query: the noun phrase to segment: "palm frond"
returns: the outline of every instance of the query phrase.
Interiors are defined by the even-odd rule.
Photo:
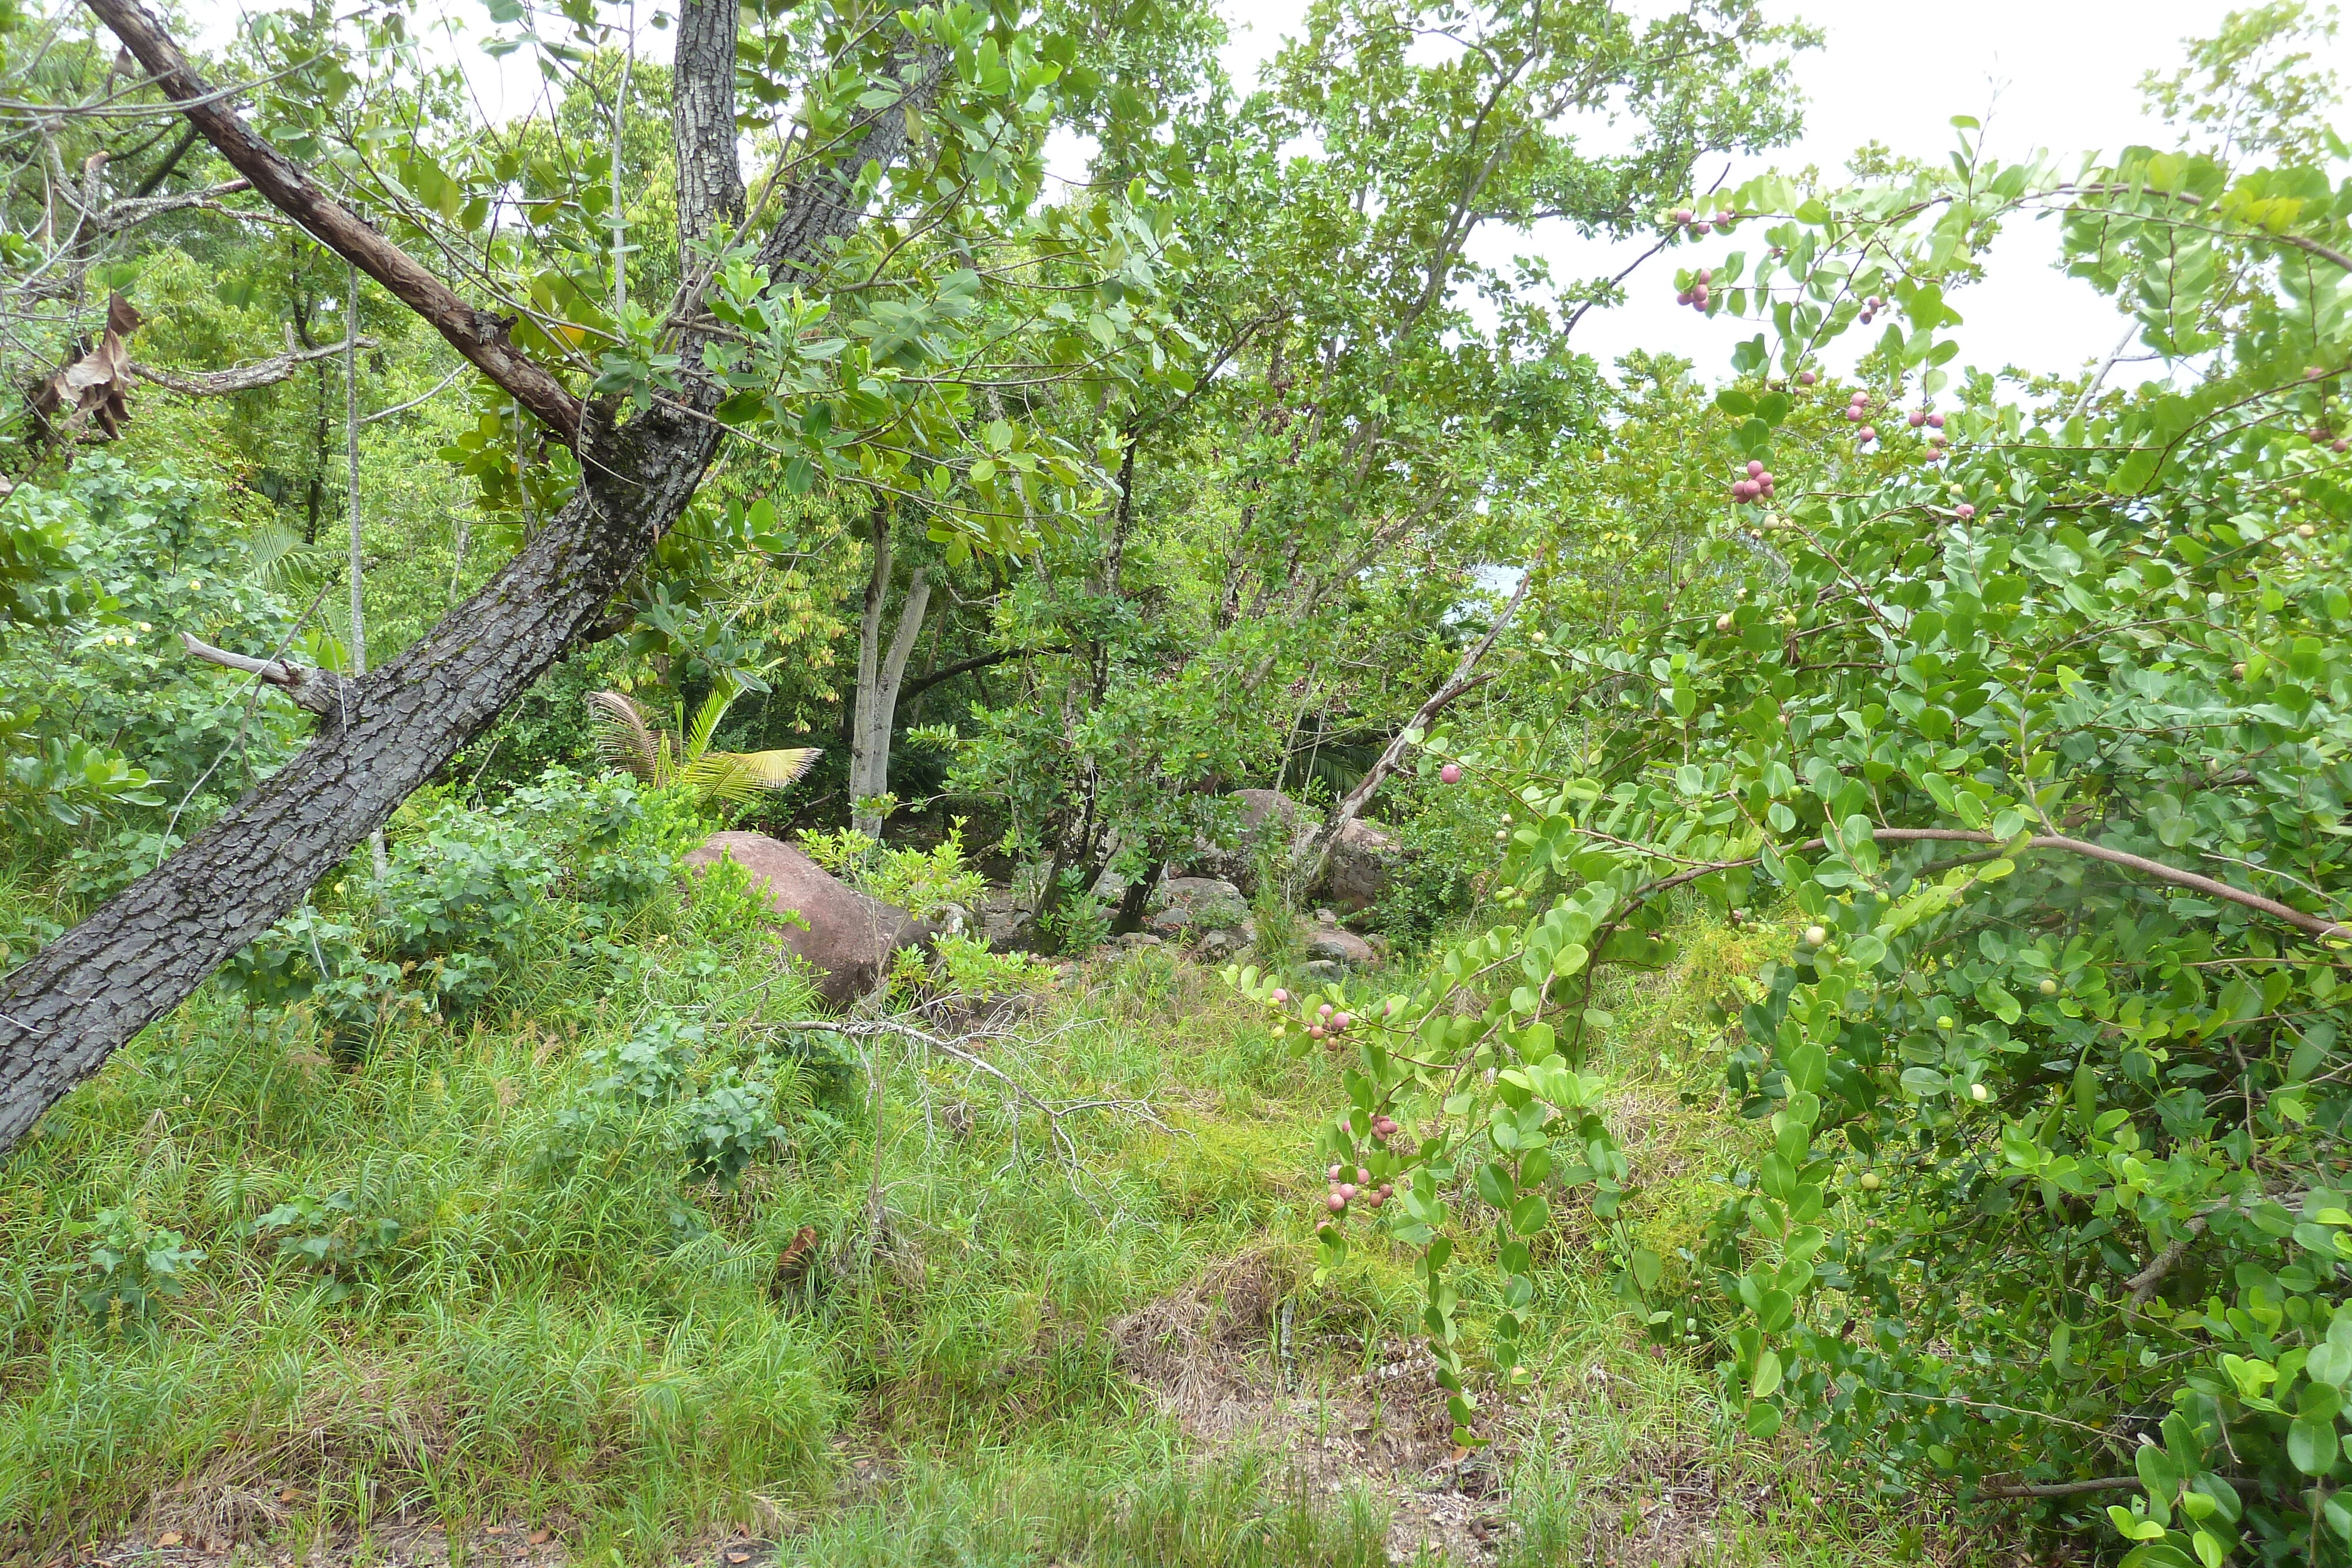
[[[299,530],[285,523],[270,522],[255,528],[246,540],[247,552],[256,578],[265,588],[277,592],[292,592],[310,587],[316,578],[324,552],[304,542]]]
[[[749,754],[733,754],[759,789],[773,790],[784,789],[805,775],[822,756],[822,747],[774,749]]]
[[[625,695],[612,690],[591,693],[586,699],[595,728],[595,743],[600,757],[649,784],[658,785],[668,749],[666,736],[659,735],[646,716],[641,706]]]
[[[718,725],[723,718],[737,693],[723,682],[712,687],[688,733],[684,757],[690,761],[707,752]]]

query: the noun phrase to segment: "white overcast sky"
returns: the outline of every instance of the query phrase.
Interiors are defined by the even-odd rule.
[[[1732,184],[1768,165],[1838,172],[1852,151],[1874,140],[1901,153],[1940,158],[1953,146],[1952,115],[1971,114],[1985,122],[1995,155],[2021,155],[2037,147],[2065,154],[2164,141],[2168,130],[2143,112],[2137,84],[2149,69],[2170,73],[2182,60],[2181,38],[2210,35],[2231,6],[2217,0],[1973,0],[1969,5],[1904,5],[1875,0],[1769,0],[1767,9],[1780,18],[1801,18],[1827,35],[1824,47],[1800,57],[1797,76],[1806,99],[1807,133],[1797,145],[1732,170]],[[1990,256],[1988,281],[1958,296],[1963,364],[2070,371],[2112,350],[2123,324],[2105,302],[2051,267],[2056,251],[2047,225],[2030,225],[2004,237]],[[1731,344],[1755,329],[1725,316],[1711,321],[1673,304],[1671,266],[1696,264],[1696,251],[1682,251],[1635,275],[1625,308],[1588,315],[1578,329],[1581,348],[1606,364],[1633,348],[1670,350],[1693,360],[1703,374],[1727,374]],[[1228,0],[1234,34],[1224,57],[1237,81],[1247,82],[1304,15],[1306,0]],[[1480,249],[1481,259],[1502,260],[1515,253],[1545,255],[1559,279],[1616,272],[1642,248],[1588,244],[1562,232],[1526,241],[1496,234]],[[2352,52],[2339,37],[2328,54],[2337,75],[2352,81]]]
[[[2183,37],[2210,34],[2230,6],[2224,0],[1972,0],[1971,5],[1895,5],[1881,0],[1766,0],[1770,14],[1807,21],[1825,34],[1825,47],[1801,57],[1797,76],[1806,101],[1807,133],[1796,146],[1730,168],[1732,184],[1768,166],[1839,171],[1853,150],[1874,140],[1899,152],[1940,159],[1953,145],[1952,115],[1971,114],[1986,123],[1995,155],[2020,155],[2040,147],[2065,155],[2166,139],[2167,129],[2144,114],[2137,85],[2146,72],[2177,68]],[[1990,256],[1989,281],[1957,297],[1963,363],[2057,371],[2076,370],[2113,348],[2122,323],[2105,302],[2055,271],[2049,225],[2026,225],[2005,237]],[[1672,351],[1692,360],[1703,374],[1727,374],[1732,342],[1755,329],[1727,316],[1711,321],[1673,305],[1671,268],[1734,248],[1720,243],[1661,257],[1632,280],[1626,307],[1586,316],[1580,346],[1606,364],[1634,347]],[[1531,237],[1489,233],[1477,246],[1480,259],[1502,263],[1516,252],[1546,256],[1559,280],[1615,273],[1643,247],[1588,243],[1556,225]],[[1233,33],[1224,58],[1236,81],[1246,87],[1303,16],[1307,0],[1223,0]],[[543,89],[521,54],[493,63],[468,43],[453,47],[493,116],[521,110]],[[468,40],[484,31],[482,11],[465,0],[437,0],[425,14],[451,16]],[[209,45],[238,22],[240,8],[197,6],[194,33]],[[667,58],[670,34],[645,29],[638,37],[647,57]],[[2352,48],[2339,38],[2328,54],[2338,75],[2352,80]],[[1051,150],[1057,165],[1079,155],[1066,144]],[[1629,0],[1636,12],[1661,8],[1666,0]],[[1720,161],[1702,169],[1706,183],[1724,170]]]

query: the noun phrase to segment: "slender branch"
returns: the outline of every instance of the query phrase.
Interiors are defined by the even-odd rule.
[[[2014,1484],[2007,1483],[1987,1483],[1978,1488],[1981,1496],[1999,1499],[2062,1498],[2113,1490],[2139,1490],[2143,1484],[2137,1476],[2104,1478],[2059,1483]]]
[[[2002,840],[1989,832],[1937,829],[1901,829],[1874,828],[1873,838],[1879,842],[1948,841],[2008,846],[2021,850],[2052,849],[2095,859],[2260,912],[2317,936],[2352,941],[2352,927],[2315,915],[2282,903],[2177,867],[2102,845],[2061,835],[2034,835],[2021,841]],[[1654,894],[1716,873],[1760,863],[1761,856],[1704,864],[1649,884],[1642,893]],[[1826,846],[1818,837],[1779,852],[1808,852]]]
[[[1309,847],[1307,871],[1298,885],[1310,889],[1324,876],[1339,833],[1354,820],[1401,760],[1406,748],[1446,706],[1471,686],[1473,672],[1515,615],[1532,586],[1537,563],[1530,561],[1509,600],[1483,636],[1463,653],[1453,672],[1390,742],[1366,774],[1340,802]]]
[[[345,346],[339,342],[292,351],[247,365],[215,371],[176,371],[131,361],[126,367],[131,374],[181,394],[198,398],[230,395],[288,381],[306,364],[342,355]],[[358,347],[372,349],[377,346],[373,339],[362,337],[356,340]]]
[[[901,701],[908,701],[930,688],[954,677],[1014,659],[1046,653],[1066,653],[1072,651],[1066,644],[1047,647],[1004,649],[970,657],[929,672],[905,683],[900,691]]]

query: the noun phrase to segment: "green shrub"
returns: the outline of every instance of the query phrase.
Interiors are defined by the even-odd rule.
[[[129,1207],[118,1207],[100,1210],[90,1221],[75,1223],[69,1229],[89,1241],[83,1270],[97,1277],[75,1295],[83,1309],[114,1331],[152,1321],[162,1300],[182,1295],[185,1276],[206,1254],[189,1246],[186,1238],[176,1230],[154,1227]]]

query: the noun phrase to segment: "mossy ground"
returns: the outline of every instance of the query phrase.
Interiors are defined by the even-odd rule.
[[[1725,1419],[1706,1346],[1647,1344],[1573,1225],[1546,1265],[1529,1396],[1494,1410],[1495,1448],[1462,1457],[1444,1441],[1414,1352],[1411,1260],[1373,1247],[1318,1281],[1307,1220],[1321,1188],[1307,1138],[1335,1101],[1329,1064],[1290,1060],[1213,976],[1161,950],[1098,958],[1013,1010],[974,1048],[1048,1102],[1113,1102],[1063,1116],[1064,1143],[970,1067],[890,1042],[780,1083],[788,1145],[730,1187],[698,1179],[650,1130],[573,1143],[565,1118],[596,1070],[583,1058],[655,1007],[698,1015],[725,1055],[801,1006],[748,947],[719,966],[663,960],[696,949],[691,911],[663,904],[627,932],[635,964],[541,967],[472,1020],[397,1019],[356,1052],[205,995],[154,1029],[67,1103],[0,1175],[0,1557],[34,1563],[211,1546],[254,1560],[640,1563],[766,1561],[814,1564],[1378,1564],[1425,1555],[1497,1563],[1860,1563],[1995,1559],[1929,1505],[1879,1500],[1798,1438],[1751,1444]],[[1670,1256],[1716,1203],[1730,1132],[1705,1002],[1746,968],[1758,936],[1700,929],[1674,972],[1622,982],[1605,1058],[1643,1190],[1632,1211],[1644,1239]],[[181,1233],[206,1256],[150,1324],[106,1325],[77,1304],[91,1240],[73,1226],[110,1207]],[[340,1195],[397,1234],[378,1257],[327,1272],[253,1231],[255,1218],[296,1194]],[[817,1236],[806,1276],[779,1287],[776,1260],[805,1226]]]

